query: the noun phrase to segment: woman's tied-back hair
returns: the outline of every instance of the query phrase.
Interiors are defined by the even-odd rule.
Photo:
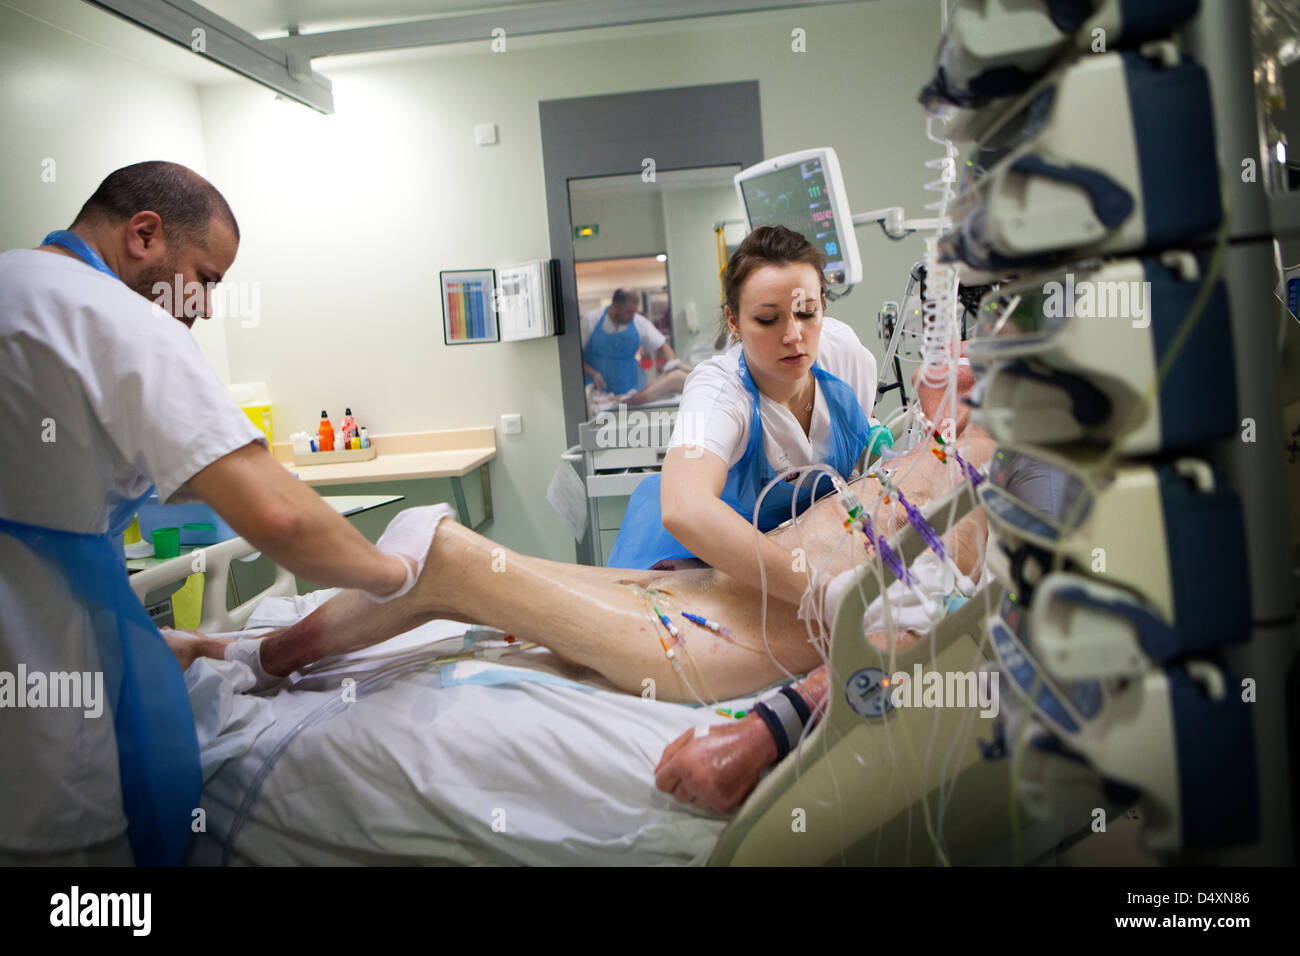
[[[724,302],[739,321],[739,302],[740,292],[749,276],[757,269],[769,264],[782,266],[797,263],[805,263],[813,267],[818,277],[817,300],[824,291],[823,270],[827,259],[803,235],[783,226],[759,226],[751,231],[731,257],[722,276]],[[722,334],[729,334],[725,313],[722,318]],[[730,342],[740,341],[736,335],[730,334]],[[814,293],[809,289],[808,298],[814,299]]]
[[[118,223],[144,210],[158,213],[170,246],[205,245],[210,225],[214,218],[228,224],[238,242],[240,231],[227,201],[211,183],[183,165],[162,161],[147,161],[120,168],[107,176],[79,212],[73,226],[98,222]]]

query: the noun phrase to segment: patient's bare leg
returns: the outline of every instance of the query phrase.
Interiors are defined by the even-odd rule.
[[[443,522],[434,538],[424,573],[410,595],[380,606],[356,592],[343,592],[299,623],[267,639],[262,648],[262,664],[271,674],[285,674],[322,657],[372,645],[437,617],[486,624],[543,645],[567,659],[596,670],[621,689],[641,694],[652,679],[657,696],[667,699],[721,699],[751,692],[784,675],[763,645],[763,604],[757,592],[712,569],[673,571],[629,571],[564,564],[517,554],[450,521]],[[797,525],[775,530],[771,536],[796,559],[831,576],[860,562],[864,553],[862,535],[848,536],[842,526],[843,510],[834,494],[819,501]],[[822,661],[794,607],[772,598],[767,601],[766,632],[771,655],[790,673],[803,673]],[[654,604],[668,616],[686,640],[686,652],[677,651],[682,673],[675,672],[660,641],[669,637],[653,610]],[[935,492],[929,475],[945,473],[928,467],[907,484],[908,494],[919,506]],[[734,637],[722,637],[682,619],[682,610],[701,615],[732,630]],[[876,499],[879,487],[867,479],[854,491],[864,502]],[[956,549],[959,562],[973,568],[975,553],[970,547]],[[876,521],[886,533],[892,528],[879,512]]]

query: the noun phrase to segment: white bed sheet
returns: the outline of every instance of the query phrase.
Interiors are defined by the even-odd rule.
[[[473,661],[452,667],[423,663],[306,727],[272,765],[229,850],[229,863],[271,865],[410,864],[701,864],[727,822],[725,817],[681,804],[654,788],[653,771],[665,745],[689,728],[729,722],[711,709],[661,702],[616,692],[590,671],[578,685],[550,654],[539,649],[494,662]],[[265,760],[296,725],[328,701],[339,700],[347,679],[361,682],[389,664],[454,654],[466,644],[467,625],[437,620],[368,650],[321,662],[298,676],[292,688],[264,695],[244,694],[253,677],[244,664],[200,659],[187,672],[203,762],[205,831],[195,842],[191,863],[220,864],[231,825]],[[303,616],[334,592],[325,591],[295,598],[268,598],[249,621],[249,630],[283,625]],[[753,697],[727,703],[748,708]]]

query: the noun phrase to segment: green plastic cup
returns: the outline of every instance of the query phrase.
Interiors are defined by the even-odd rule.
[[[176,527],[154,529],[151,533],[154,549],[154,557],[159,558],[169,558],[178,556],[180,552],[180,529]]]

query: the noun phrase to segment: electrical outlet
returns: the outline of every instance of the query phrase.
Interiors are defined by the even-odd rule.
[[[520,414],[505,414],[501,416],[501,421],[503,434],[510,435],[522,434],[522,418]]]

